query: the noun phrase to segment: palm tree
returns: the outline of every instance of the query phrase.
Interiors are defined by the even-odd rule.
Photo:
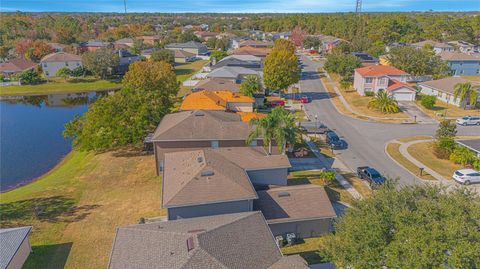
[[[465,109],[467,103],[471,106],[475,106],[477,102],[478,95],[478,91],[472,87],[471,83],[466,82],[468,83],[459,83],[455,85],[454,90],[454,99],[456,102],[458,97],[460,100],[460,105],[464,107]]]
[[[240,90],[242,94],[248,96],[252,97],[254,93],[263,92],[263,86],[260,77],[256,75],[249,75],[245,77],[240,86]]]
[[[272,155],[272,143],[274,139],[279,147],[280,152],[285,153],[286,145],[288,143],[292,144],[295,142],[295,138],[298,128],[295,122],[295,116],[282,107],[275,107],[267,117],[259,119],[252,119],[249,124],[255,126],[255,129],[251,131],[246,140],[246,144],[250,145],[252,141],[260,137],[263,139],[264,145],[268,145],[268,154]]]
[[[368,106],[370,108],[374,108],[379,110],[384,113],[397,113],[399,110],[398,104],[397,102],[392,95],[384,91],[379,91],[372,100],[369,101]]]

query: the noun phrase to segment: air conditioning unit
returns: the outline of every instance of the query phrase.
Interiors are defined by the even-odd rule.
[[[288,233],[286,236],[286,238],[288,245],[292,245],[294,244],[296,240],[296,236],[295,233]]]
[[[275,239],[276,243],[278,247],[283,247],[283,240],[284,240],[282,236],[276,236]]]

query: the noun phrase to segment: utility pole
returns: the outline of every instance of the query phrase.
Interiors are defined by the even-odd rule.
[[[356,0],[356,6],[355,13],[361,13],[362,5],[362,0]]]
[[[124,9],[125,15],[127,12],[126,0],[124,0]],[[357,1],[358,1],[359,0],[357,0]]]

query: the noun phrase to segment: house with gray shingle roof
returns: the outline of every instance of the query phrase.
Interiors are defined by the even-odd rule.
[[[208,54],[208,50],[207,46],[201,43],[193,41],[188,41],[190,42],[180,43],[172,43],[165,46],[166,49],[175,50],[183,50],[192,53],[196,55],[206,55]]]
[[[56,76],[56,72],[60,69],[65,67],[71,70],[83,66],[81,57],[78,55],[62,52],[58,52],[56,53],[52,53],[43,57],[40,62],[43,72],[46,77],[52,77]]]
[[[253,211],[253,200],[258,199],[254,186],[287,185],[288,170],[291,166],[286,155],[267,155],[249,147],[206,149],[169,153],[165,154],[162,195],[162,207],[167,209],[168,220],[223,214]]]
[[[462,76],[480,76],[480,54],[470,54],[459,52],[442,52],[438,54],[443,60],[447,62],[451,70],[451,75]]]
[[[166,268],[170,269],[179,268],[215,269],[236,268],[281,268],[304,269],[308,268],[306,262],[299,255],[283,256],[276,244],[273,237],[260,212],[245,212],[243,213],[229,214],[188,219],[132,225],[118,228],[114,242],[108,268],[112,269],[123,268]]]
[[[263,75],[261,71],[251,69],[239,66],[222,66],[222,67],[215,69],[207,75],[207,77],[212,78],[220,78],[230,80],[233,82],[240,83],[246,76],[251,75],[256,75],[260,77]]]
[[[25,227],[0,229],[0,269],[20,269],[28,257],[31,251],[31,248],[28,236],[30,233],[32,228],[30,225]]]

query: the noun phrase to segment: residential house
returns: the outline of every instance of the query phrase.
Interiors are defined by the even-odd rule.
[[[318,35],[318,37],[321,42],[321,51],[323,54],[328,53],[330,53],[332,50],[343,42],[347,42],[344,40],[333,36],[325,35]]]
[[[406,84],[409,74],[392,66],[375,65],[364,67],[355,69],[354,78],[354,87],[360,95],[364,96],[366,92],[371,92],[376,93],[380,91],[387,91],[398,101],[415,101],[416,90]]]
[[[287,185],[288,170],[291,166],[286,155],[269,155],[262,151],[252,147],[219,147],[217,148],[206,148],[198,150],[185,151],[166,153],[164,157],[164,167],[162,179],[162,207],[167,209],[168,220],[244,212],[253,211],[253,200],[258,198],[254,186]]]
[[[471,54],[472,53],[478,53],[480,48],[478,47],[480,46],[461,40],[457,40],[459,41],[451,41],[446,43],[448,44],[459,50],[460,52],[465,53]]]
[[[87,41],[79,43],[79,50],[81,53],[86,52],[93,52],[100,48],[112,47],[111,46],[113,45],[109,42],[99,41],[93,40],[89,40],[91,41]]]
[[[143,43],[147,45],[152,45],[152,46],[161,41],[161,36],[155,35],[151,35],[153,36],[143,36],[137,37],[137,39],[142,40]]]
[[[475,86],[480,86],[480,83],[472,81],[459,77],[449,77],[441,79],[434,80],[418,83],[420,89],[422,94],[436,96],[440,100],[459,107],[464,106],[468,100],[464,100],[464,103],[461,104],[458,98],[455,100],[454,96],[455,86],[460,83],[470,83]],[[478,95],[478,99],[480,102],[480,91]]]
[[[230,80],[221,78],[208,78],[204,80],[202,80],[197,84],[196,84],[192,90],[194,92],[203,90],[214,91],[227,90],[235,93],[239,93],[240,91],[239,87],[240,85]]]
[[[269,48],[273,47],[274,43],[271,41],[267,41],[249,40],[244,40],[239,43],[239,47],[243,47],[247,46],[257,48]]]
[[[403,47],[408,46],[408,44],[403,42],[391,42],[393,43],[388,43],[385,47],[385,52],[389,53],[392,48],[397,47]]]
[[[203,44],[198,42],[192,41],[188,41],[190,42],[182,43],[175,43],[169,44],[165,46],[166,49],[175,50],[183,50],[194,54],[198,56],[199,55],[206,55],[210,52],[208,52],[208,48]]]
[[[177,63],[185,63],[193,61],[196,59],[196,54],[183,50],[177,49],[176,50],[172,50],[174,54],[174,62]]]
[[[260,211],[239,213],[168,221],[159,221],[142,224],[133,225],[117,228],[108,267],[109,269],[128,268],[137,268],[152,269],[163,268],[167,269],[188,268],[208,269],[251,268],[280,269],[280,268],[303,269],[309,268],[305,260],[298,255],[283,256],[274,239]]]
[[[233,54],[236,55],[251,55],[256,56],[261,58],[265,58],[271,51],[273,49],[269,48],[263,48],[257,47],[245,46],[237,49],[233,50]]]
[[[224,58],[217,62],[213,61],[212,61],[211,65],[207,68],[208,70],[209,71],[220,68],[226,66],[238,67],[242,67],[254,70],[261,71],[262,69],[262,59],[259,57],[251,55],[231,55]]]
[[[293,233],[299,238],[317,237],[335,231],[333,226],[336,215],[325,189],[321,186],[310,184],[273,188],[258,192],[258,199],[254,201],[254,210],[260,210],[263,214],[274,236],[281,236],[285,238],[287,234]]]
[[[478,158],[480,158],[480,139],[466,139],[464,140],[455,140],[456,143],[468,149],[474,153],[477,157]]]
[[[23,58],[15,58],[3,63],[0,63],[0,72],[5,78],[9,78],[10,76],[14,74],[18,74],[28,70],[34,69],[37,65],[38,64],[34,62]]]
[[[361,61],[362,66],[378,65],[379,63],[379,59],[376,58],[367,53],[359,52],[355,52],[351,54],[355,56]]]
[[[229,46],[229,50],[234,50],[240,48],[240,42],[244,39],[242,39],[238,37],[233,37],[235,38],[231,38],[230,41]]]
[[[480,76],[480,58],[478,55],[474,55],[458,52],[442,52],[438,54],[443,60],[447,62],[451,70],[452,75],[461,76]]]
[[[77,55],[63,52],[59,52],[57,53],[52,53],[43,57],[40,62],[43,72],[46,77],[54,77],[59,69],[65,67],[73,71],[75,68],[83,66],[81,57]]]
[[[431,46],[435,52],[435,53],[448,52],[454,52],[455,48],[452,46],[448,44],[431,40],[426,40],[424,41],[423,41],[411,44],[411,46],[415,47],[416,48],[423,48],[426,46]]]
[[[208,74],[207,73],[207,77],[212,78],[219,78],[231,80],[232,82],[239,83],[247,76],[250,75],[256,75],[261,77],[262,76],[262,72],[260,71],[247,68],[238,66],[222,66],[224,67],[217,68]]]
[[[163,118],[156,129],[152,137],[152,141],[154,145],[154,149],[157,171],[158,175],[164,166],[164,154],[170,152],[183,151],[195,149],[226,147],[243,147],[246,145],[245,141],[249,134],[254,128],[248,124],[248,119],[243,118],[240,114],[216,110],[199,110],[195,111],[183,111],[166,115]],[[252,146],[263,147],[263,140],[259,138],[252,142]]]
[[[154,51],[161,50],[160,48],[147,48],[149,49],[145,49],[140,52],[141,56],[145,57],[146,59],[150,59],[151,56]]]
[[[31,246],[29,240],[29,236],[31,232],[32,228],[30,225],[25,227],[9,228],[0,229],[0,269],[21,269],[23,265],[32,251]]]
[[[125,49],[132,48],[134,45],[134,40],[131,38],[123,38],[114,42],[114,48],[117,49]]]
[[[140,56],[132,53],[127,50],[123,49],[120,49],[115,52],[118,54],[119,58],[119,65],[114,68],[114,73],[117,74],[123,75],[124,74],[128,71],[128,67],[131,63],[142,60]]]
[[[216,32],[200,31],[195,31],[194,33],[199,39],[207,41],[208,40],[214,38],[215,38],[220,34]]]
[[[252,97],[246,96],[240,94],[225,90],[219,91],[201,91],[193,92],[187,95],[184,99],[180,107],[180,111],[191,110],[217,110],[239,112],[253,112],[253,108],[254,100]]]

